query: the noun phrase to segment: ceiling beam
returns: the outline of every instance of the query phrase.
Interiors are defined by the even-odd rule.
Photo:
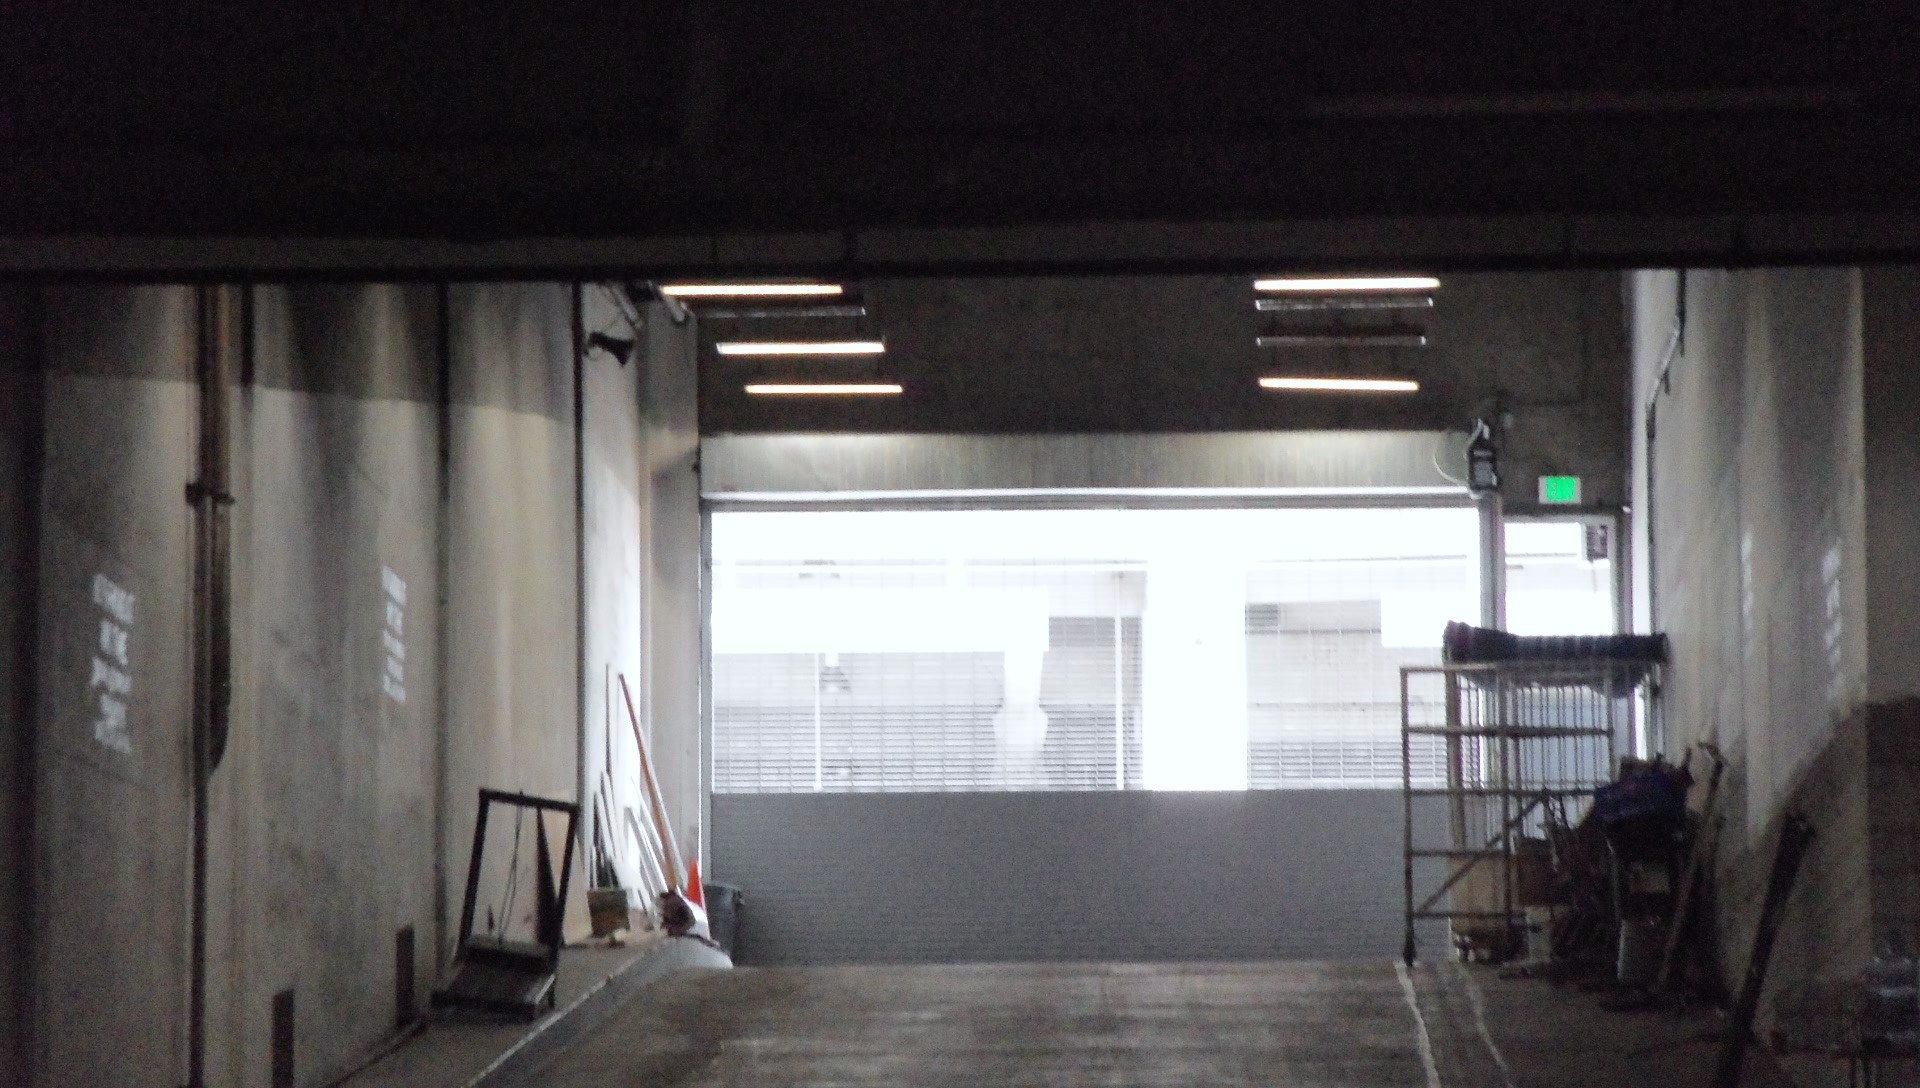
[[[659,279],[724,275],[781,275],[855,280],[881,277],[1029,275],[1254,274],[1293,271],[1463,271],[1509,269],[1695,267],[1912,262],[1920,259],[1920,214],[1701,216],[1668,215],[1415,217],[1192,223],[1156,221],[990,228],[882,228],[845,233],[723,234],[702,236],[574,238],[533,236],[492,241],[375,237],[49,235],[0,237],[0,277],[138,281],[258,279]]]

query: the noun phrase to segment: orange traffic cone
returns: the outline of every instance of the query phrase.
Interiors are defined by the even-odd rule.
[[[704,899],[697,858],[689,863],[687,887],[685,893],[690,901],[704,909]]]

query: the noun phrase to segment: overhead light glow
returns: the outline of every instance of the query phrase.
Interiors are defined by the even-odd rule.
[[[1417,392],[1420,387],[1418,382],[1410,379],[1375,378],[1299,377],[1264,377],[1259,379],[1260,387],[1273,390],[1333,392]]]
[[[890,395],[903,393],[903,386],[896,383],[806,383],[772,384],[758,383],[744,385],[745,392],[754,395]]]
[[[683,283],[662,285],[658,288],[661,294],[679,298],[817,297],[841,296],[845,288],[838,284],[810,283]]]
[[[1416,309],[1431,309],[1434,304],[1433,295],[1422,293],[1398,294],[1389,293],[1369,296],[1304,296],[1273,298],[1263,297],[1254,299],[1255,309],[1260,312],[1297,313],[1313,313],[1325,311],[1343,311],[1368,312]]]
[[[725,341],[716,343],[715,348],[722,356],[794,356],[817,355],[871,355],[884,353],[884,342],[875,341]]]
[[[1260,348],[1301,348],[1342,346],[1370,348],[1423,347],[1429,342],[1424,331],[1414,326],[1385,326],[1372,328],[1355,328],[1293,329],[1256,336],[1255,343]]]
[[[704,306],[699,311],[703,318],[710,320],[829,318],[859,318],[867,316],[866,306],[856,303],[815,303],[798,305],[784,304],[760,304]]]
[[[1394,277],[1355,277],[1273,278],[1257,279],[1253,286],[1259,291],[1300,293],[1335,293],[1413,291],[1429,291],[1439,288],[1440,282],[1437,278],[1425,276],[1398,276]]]

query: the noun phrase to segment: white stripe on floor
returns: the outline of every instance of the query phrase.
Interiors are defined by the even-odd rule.
[[[1395,959],[1394,965],[1404,996],[1415,1021],[1417,1033],[1416,1040],[1426,1076],[1427,1088],[1443,1088],[1435,1060],[1432,1046],[1425,1019],[1418,1006],[1415,989],[1406,965]]]
[[[1491,1036],[1486,1019],[1482,992],[1468,970],[1456,960],[1451,965],[1465,983],[1478,1031],[1488,1051],[1499,1068],[1506,1088],[1517,1088],[1511,1068]]]

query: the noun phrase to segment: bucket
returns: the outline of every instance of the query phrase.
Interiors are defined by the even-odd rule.
[[[622,887],[589,888],[587,895],[591,932],[594,937],[608,937],[620,931],[633,928],[631,892]]]
[[[703,888],[711,938],[730,958],[737,959],[740,918],[743,897],[740,888],[724,884],[706,883]]]

